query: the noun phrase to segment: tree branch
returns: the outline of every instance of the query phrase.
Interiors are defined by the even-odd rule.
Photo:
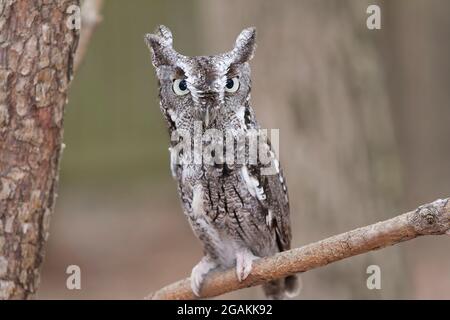
[[[357,255],[382,248],[425,235],[435,235],[450,234],[450,202],[448,198],[443,200],[439,199],[432,203],[421,206],[415,210],[390,219],[334,236],[302,247],[279,253],[273,256],[260,259],[255,262],[251,273],[243,283],[238,281],[234,269],[213,272],[206,279],[201,292],[203,298],[217,296],[229,292],[244,288],[258,285],[293,274],[303,272]],[[187,278],[167,286],[148,296],[147,299],[197,299],[190,288],[190,280]]]
[[[78,70],[78,69],[82,62],[93,34],[98,25],[102,20],[100,13],[103,6],[104,2],[103,0],[85,0],[81,8],[81,28],[80,37],[74,63],[74,70]]]

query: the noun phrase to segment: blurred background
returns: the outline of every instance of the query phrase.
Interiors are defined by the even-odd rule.
[[[59,197],[53,219],[38,298],[101,299],[140,299],[158,288],[187,276],[201,257],[201,249],[181,211],[175,184],[170,175],[167,131],[159,110],[155,77],[143,36],[160,24],[168,25],[173,32],[175,49],[187,55],[208,55],[230,50],[235,38],[244,27],[257,26],[258,48],[251,64],[253,75],[252,105],[263,128],[280,128],[280,157],[285,170],[290,192],[294,247],[400,214],[427,202],[450,195],[450,2],[442,0],[384,1],[306,1],[234,0],[230,1],[106,0],[102,14],[103,20],[93,37],[82,65],[75,76],[65,117],[65,151],[63,156]],[[376,252],[345,260],[301,275],[303,289],[299,299],[450,298],[450,266],[449,239],[444,236],[418,239]],[[66,290],[66,267],[73,264],[81,266],[81,290]],[[368,30],[366,8],[370,3],[381,6],[382,30]],[[368,290],[366,268],[373,263],[381,267],[381,290]],[[252,288],[222,296],[226,298],[263,298],[259,288]]]

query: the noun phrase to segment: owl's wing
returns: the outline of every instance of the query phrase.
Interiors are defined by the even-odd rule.
[[[264,188],[267,200],[267,215],[266,220],[269,226],[273,228],[276,234],[277,243],[280,251],[289,250],[291,245],[291,237],[292,239],[291,231],[289,205],[289,200],[284,176],[282,171],[278,164],[276,173],[271,175],[265,175],[265,181]],[[275,159],[276,163],[279,161]]]
[[[278,247],[280,251],[282,251],[290,249],[292,236],[291,233],[289,201],[287,188],[284,176],[278,160],[272,149],[270,141],[268,139],[266,146],[271,156],[269,161],[270,165],[262,165],[260,162],[258,166],[250,166],[249,171],[258,177],[259,184],[266,198],[260,203],[265,207],[266,221],[269,228],[275,232]]]

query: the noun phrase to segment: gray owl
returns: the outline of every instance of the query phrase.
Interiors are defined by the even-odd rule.
[[[291,237],[288,196],[284,178],[275,154],[269,140],[265,145],[268,152],[270,165],[276,169],[270,174],[263,174],[264,165],[258,160],[252,163],[239,163],[235,161],[223,161],[224,157],[216,154],[225,147],[222,139],[208,139],[214,162],[195,161],[195,141],[186,141],[186,135],[209,131],[230,133],[236,137],[259,128],[254,112],[249,103],[250,99],[251,83],[249,62],[254,53],[256,32],[254,28],[244,29],[236,40],[234,48],[229,52],[217,55],[188,57],[174,51],[171,31],[166,26],[159,26],[154,34],[147,34],[145,40],[152,54],[152,63],[155,68],[159,84],[160,107],[168,126],[171,137],[170,156],[172,174],[177,182],[183,210],[195,234],[203,245],[204,256],[191,272],[191,286],[194,293],[200,297],[202,282],[212,269],[235,267],[238,280],[243,281],[250,273],[255,259],[290,249]],[[262,285],[266,296],[274,300],[294,296],[298,290],[297,279],[294,275]],[[243,151],[244,156],[250,152],[233,141],[233,152]],[[185,150],[194,148],[194,156]],[[182,139],[184,148],[178,148]],[[176,134],[183,131],[183,138]]]

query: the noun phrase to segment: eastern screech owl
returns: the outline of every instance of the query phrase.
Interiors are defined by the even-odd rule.
[[[275,155],[271,150],[270,141],[266,145],[272,158],[270,160],[275,169],[272,175],[262,175],[262,165],[258,162],[251,164],[207,163],[186,161],[187,156],[175,147],[177,141],[171,141],[171,172],[178,183],[178,189],[184,211],[195,234],[203,244],[204,256],[193,269],[191,275],[191,288],[197,296],[201,295],[201,285],[208,272],[216,268],[236,267],[237,278],[241,282],[250,274],[253,260],[290,249],[291,235],[288,197],[284,178]],[[152,60],[159,83],[160,108],[167,122],[170,135],[179,130],[194,134],[196,123],[200,125],[201,132],[211,129],[222,132],[228,130],[235,134],[244,133],[259,128],[254,112],[249,103],[251,86],[249,61],[253,55],[255,47],[255,28],[244,29],[236,40],[234,49],[226,53],[212,56],[187,57],[174,51],[171,31],[166,26],[159,26],[154,34],[147,34],[145,40],[152,54]],[[263,289],[268,298],[278,299],[295,295],[298,288],[296,275],[264,284]]]

